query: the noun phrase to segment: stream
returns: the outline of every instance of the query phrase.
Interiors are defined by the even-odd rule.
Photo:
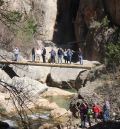
[[[44,122],[49,123],[53,123],[53,122],[50,117],[50,111],[41,109],[37,109],[37,110],[35,109],[32,114],[31,112],[28,116],[31,121],[32,121],[31,129],[32,129],[32,128],[37,129],[43,121],[44,124]],[[69,96],[65,97],[67,96],[52,96],[48,97],[44,97],[51,102],[55,102],[59,107],[67,109],[69,108],[69,105],[71,97]],[[18,129],[19,128],[18,123],[18,122],[20,118],[15,116],[12,116],[11,119],[1,119],[2,122],[5,122],[9,124],[10,126],[11,127],[15,129]]]

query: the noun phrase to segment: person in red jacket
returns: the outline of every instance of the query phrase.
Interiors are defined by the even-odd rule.
[[[94,115],[95,122],[98,122],[97,117],[98,119],[98,115],[99,115],[101,111],[100,106],[96,103],[94,103],[92,107],[92,108]]]

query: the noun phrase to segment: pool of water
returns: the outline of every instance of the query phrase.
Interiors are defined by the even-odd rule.
[[[48,100],[50,101],[48,102],[55,102],[58,106],[62,108],[69,109],[70,100],[72,96],[66,96],[68,97],[64,96],[50,96],[45,98]]]

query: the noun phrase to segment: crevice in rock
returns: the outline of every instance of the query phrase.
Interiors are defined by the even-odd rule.
[[[7,65],[6,65],[4,66],[3,66],[2,70],[3,70],[8,74],[10,78],[12,78],[16,76],[19,77],[15,72],[12,67],[11,67]]]
[[[57,14],[56,23],[54,29],[53,42],[57,43],[57,45],[59,45],[63,47],[64,48],[69,48],[67,47],[73,48],[76,41],[75,34],[74,26],[77,13],[79,5],[79,0],[58,0],[57,5],[57,10],[58,10]]]

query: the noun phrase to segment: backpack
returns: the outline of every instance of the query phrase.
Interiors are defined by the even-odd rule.
[[[92,109],[88,109],[87,114],[88,116],[93,115],[93,113]]]

